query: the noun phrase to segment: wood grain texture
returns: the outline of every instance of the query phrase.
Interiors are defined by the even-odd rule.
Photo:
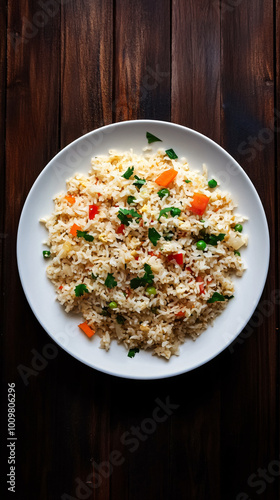
[[[62,46],[61,69],[62,86],[61,97],[61,140],[63,146],[71,142],[79,136],[94,129],[112,122],[112,97],[113,63],[113,0],[82,0],[78,2],[70,0],[62,8]]]
[[[0,313],[0,351],[1,395],[4,395],[6,391],[6,376],[4,364],[4,359],[5,355],[4,348],[4,289],[3,272],[5,263],[4,262],[4,249],[6,237],[5,234],[5,153],[5,132],[6,110],[6,57],[7,53],[6,40],[7,23],[6,14],[6,2],[2,2],[0,8],[0,32],[3,33],[3,39],[0,45],[0,282],[1,290]],[[0,462],[1,470],[6,470],[6,458],[1,453]],[[4,427],[4,421],[6,424],[6,411],[4,416],[1,411],[0,416],[0,425]]]
[[[5,215],[5,132],[6,110],[6,58],[7,52],[6,37],[3,37],[3,43],[0,44],[0,117],[1,115],[0,124],[0,180],[1,178],[0,187],[0,274],[1,292],[0,315],[0,331],[3,332],[3,323],[4,317],[3,300],[4,290],[2,285],[4,262],[4,251],[5,239],[6,239],[4,223]],[[0,29],[1,33],[5,34],[7,29],[6,8],[6,2],[2,2],[0,8]],[[1,347],[2,347],[3,336],[1,334],[0,339]],[[1,359],[3,354],[3,348],[1,348]],[[1,365],[3,367],[3,359]]]
[[[141,118],[150,118],[166,120],[170,120],[170,6],[168,0],[150,2],[149,0],[116,0],[115,41],[114,51],[115,55],[115,84],[114,117],[116,121]]]
[[[276,0],[274,6],[274,32],[275,38],[274,42],[275,46],[274,64],[275,90],[275,106],[274,113],[277,115],[274,121],[274,127],[276,148],[275,171],[276,175],[275,192],[275,231],[276,249],[275,260],[276,282],[276,287],[279,292],[280,288],[280,234],[279,230],[280,212],[280,203],[279,199],[280,189],[280,84],[279,86],[280,78],[280,21],[279,17],[280,7],[280,0]],[[278,338],[278,378],[277,382],[279,388],[280,352],[279,332],[280,326],[280,310],[279,303],[277,308],[276,329],[276,334]],[[280,402],[279,391],[278,393],[276,415],[276,422],[280,422]],[[280,450],[280,434],[278,431],[278,450]],[[278,498],[280,495],[280,481],[278,481]]]
[[[18,275],[15,252],[16,234],[20,213],[25,199],[34,181],[49,160],[59,149],[58,133],[59,121],[59,54],[60,49],[59,30],[60,22],[59,13],[51,19],[41,14],[36,1],[24,1],[20,2],[8,1],[7,47],[6,136],[5,210],[5,232],[8,236],[5,240],[4,294],[4,330],[6,334],[3,341],[5,380],[5,402],[8,382],[16,382],[16,430],[20,438],[17,443],[17,457],[19,487],[17,493],[18,499],[24,489],[26,497],[33,498],[35,492],[43,499],[47,498],[49,489],[48,482],[49,471],[52,466],[52,443],[50,436],[52,429],[50,415],[54,384],[53,371],[56,364],[47,362],[47,367],[43,371],[44,363],[39,358],[44,346],[51,341],[30,311],[22,290]],[[33,370],[25,384],[18,370],[27,370]],[[28,450],[32,451],[32,458],[27,459]],[[7,456],[6,454],[5,474],[7,466]],[[34,463],[37,471],[34,475]],[[5,411],[5,423],[7,418]]]
[[[109,0],[94,1],[84,0],[77,2],[73,0],[66,3],[61,12],[62,40],[61,63],[61,142],[62,148],[78,137],[91,130],[112,122],[113,43],[113,2]],[[61,495],[82,496],[96,500],[110,500],[110,481],[102,477],[98,466],[109,459],[110,443],[110,378],[78,363],[74,372],[71,369],[73,361],[68,355],[63,361],[58,377],[58,386],[62,389],[65,405],[60,409],[59,414],[56,445],[60,451],[58,459],[62,480],[56,493]],[[65,468],[63,456],[67,457],[68,466]],[[71,372],[70,380],[62,374]],[[64,429],[65,423],[68,428],[65,433]]]
[[[220,14],[219,9],[215,8],[215,3],[204,0],[191,1],[186,3],[182,0],[172,0],[172,7],[172,121],[192,128],[219,142],[220,134]]]
[[[222,496],[233,500],[241,492],[252,494],[258,490],[258,486],[248,485],[248,479],[261,468],[267,468],[272,460],[278,459],[279,451],[275,438],[276,432],[277,377],[279,377],[277,362],[276,307],[271,295],[276,288],[275,273],[275,181],[274,134],[270,127],[273,122],[274,112],[273,28],[273,1],[255,1],[253,9],[251,2],[244,0],[238,7],[224,14],[221,25],[222,33],[222,82],[221,87],[223,112],[222,117],[222,144],[241,164],[252,180],[259,193],[265,209],[272,238],[270,270],[267,284],[256,314],[232,348],[233,352],[227,351],[223,366],[222,416],[221,437],[222,446],[221,451],[222,461],[225,465],[222,472]],[[278,482],[273,480],[272,484],[266,484],[268,498],[277,498]]]

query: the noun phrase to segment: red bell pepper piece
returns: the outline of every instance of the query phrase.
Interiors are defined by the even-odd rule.
[[[119,234],[123,234],[124,232],[125,226],[126,225],[122,224],[117,228],[116,233]]]
[[[96,214],[100,213],[99,212],[99,206],[97,205],[89,205],[89,219],[92,220],[95,218]]]
[[[183,264],[183,254],[179,253],[180,254],[170,254],[168,257],[168,259],[169,261],[174,260],[176,261],[178,265],[182,266]]]

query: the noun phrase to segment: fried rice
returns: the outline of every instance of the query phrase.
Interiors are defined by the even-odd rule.
[[[125,345],[126,349],[150,349],[153,354],[169,359],[172,354],[178,354],[180,345],[188,338],[196,339],[223,310],[234,295],[233,276],[242,276],[245,267],[239,251],[242,246],[247,244],[247,236],[236,230],[236,225],[244,222],[247,218],[233,213],[236,206],[229,193],[217,187],[209,188],[206,165],[202,172],[191,170],[185,158],[171,159],[163,149],[154,153],[147,147],[142,154],[135,154],[132,150],[121,152],[111,150],[107,156],[99,156],[92,159],[91,169],[88,175],[78,173],[67,181],[67,191],[54,196],[54,212],[42,220],[48,231],[47,245],[51,254],[51,261],[47,268],[47,275],[54,285],[57,299],[67,312],[74,311],[82,315],[89,331],[101,338],[100,347],[108,350],[113,339]],[[157,180],[173,169],[175,178],[165,186]],[[203,213],[193,203],[198,196],[208,201]]]

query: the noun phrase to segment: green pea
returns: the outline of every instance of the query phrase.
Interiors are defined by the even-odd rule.
[[[217,181],[213,179],[212,179],[208,181],[208,186],[211,188],[215,188],[217,185]]]
[[[157,291],[155,287],[151,286],[148,286],[146,289],[146,293],[149,295],[156,295]]]
[[[109,308],[112,309],[116,309],[118,306],[118,304],[114,301],[113,301],[109,303]]]
[[[236,224],[234,228],[234,230],[241,233],[243,229],[243,226],[240,224]]]
[[[197,249],[200,250],[205,250],[207,245],[206,244],[204,240],[199,240],[196,244]]]

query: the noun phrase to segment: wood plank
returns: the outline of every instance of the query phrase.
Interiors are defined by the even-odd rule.
[[[273,132],[268,130],[273,122],[274,106],[273,37],[273,4],[272,0],[256,1],[253,9],[250,1],[244,0],[236,8],[229,12],[225,12],[222,19],[222,105],[223,109],[222,144],[240,163],[252,180],[260,195],[266,212],[273,243],[275,228],[275,166]],[[222,498],[236,498],[241,491],[251,496],[257,493],[258,486],[253,487],[248,484],[248,478],[262,468],[267,469],[271,461],[279,458],[278,454],[276,420],[277,378],[279,371],[277,364],[276,311],[271,296],[276,287],[275,278],[275,249],[272,242],[269,278],[260,305],[267,299],[272,307],[272,314],[261,314],[252,327],[252,322],[244,331],[245,337],[242,344],[235,344],[233,354],[228,351],[224,359],[223,372],[222,410]],[[277,499],[277,482],[273,480],[272,484],[265,483],[268,498]]]
[[[93,2],[86,0],[75,1],[69,0],[62,8],[62,59],[61,70],[62,74],[61,129],[61,141],[63,146],[71,142],[79,136],[98,127],[111,123],[112,119],[112,89],[113,67],[113,0],[97,0]]]
[[[275,84],[275,107],[274,112],[277,117],[274,122],[274,126],[276,150],[276,158],[275,165],[276,169],[275,200],[276,204],[275,208],[276,212],[275,217],[275,234],[279,236],[276,240],[275,264],[276,276],[276,289],[280,291],[280,268],[279,264],[280,260],[280,235],[279,231],[280,211],[279,192],[280,194],[280,139],[279,135],[280,129],[280,88],[279,84],[280,80],[280,20],[280,0],[276,0],[274,7],[274,24],[275,32],[274,49],[275,47],[274,58]],[[280,356],[280,343],[278,338],[278,371],[277,386],[279,389],[280,383],[280,368],[279,364]],[[280,323],[280,314],[279,303],[278,305],[278,313],[276,319],[276,336],[279,337]],[[276,409],[276,415],[280,416],[280,399],[278,396],[278,405]],[[280,482],[278,479],[278,499],[280,496]],[[279,426],[280,428],[279,417],[277,429],[279,438],[280,438]],[[278,441],[278,451],[280,448],[280,440]]]
[[[219,142],[220,136],[220,13],[215,7],[215,2],[210,2],[203,0],[193,0],[186,3],[182,0],[172,0],[172,115],[172,121],[194,129]]]
[[[167,0],[158,3],[145,0],[117,0],[115,8],[115,80],[113,109],[115,121],[143,118],[170,120],[170,6]],[[165,383],[158,381],[146,383],[139,381],[129,381],[112,378],[111,422],[111,450],[118,450],[123,458],[122,465],[114,468],[111,478],[111,500],[118,500],[120,492],[123,500],[132,498],[136,500],[146,498],[168,498],[169,458],[169,433],[171,416],[164,422],[147,424],[147,419],[152,419],[153,412],[157,405],[155,401],[158,397],[164,401],[168,394]],[[148,480],[143,479],[143,473],[148,474]],[[165,477],[164,481],[157,480]]]
[[[172,0],[172,74],[171,115],[173,121],[197,130],[219,143],[220,139],[220,16],[211,3],[204,0],[185,2],[181,0]],[[203,499],[208,498],[220,498],[220,458],[220,371],[221,355],[219,358],[194,372],[181,377],[177,384],[172,387],[172,392],[180,403],[180,409],[172,421],[171,467],[172,487],[170,498],[176,497],[187,498]]]
[[[115,55],[115,98],[113,103],[115,120],[120,121],[129,119],[150,118],[166,120],[170,120],[170,9],[169,2],[165,0],[159,3],[146,0],[116,0]]]
[[[7,106],[6,135],[6,169],[5,184],[6,198],[5,231],[7,235],[5,241],[4,294],[4,331],[3,342],[5,385],[9,382],[16,382],[16,433],[18,437],[16,452],[17,467],[16,488],[18,499],[22,490],[26,497],[32,497],[35,490],[42,500],[48,499],[48,475],[54,454],[52,449],[51,430],[49,415],[52,407],[56,362],[47,363],[48,367],[43,368],[37,364],[35,369],[35,358],[51,340],[42,329],[30,309],[25,298],[18,278],[15,251],[17,226],[22,207],[29,190],[38,175],[48,161],[59,149],[58,131],[59,117],[59,101],[58,97],[59,81],[59,41],[60,18],[59,12],[52,17],[43,14],[36,1],[28,1],[17,2],[9,1],[7,10],[8,24]],[[34,371],[25,384],[19,370],[20,364]]]
[[[61,65],[61,147],[65,146],[81,135],[112,121],[113,35],[113,0],[97,0],[93,3],[89,0],[70,0],[61,8],[61,26],[62,42]],[[84,494],[87,498],[98,500],[109,500],[110,492],[110,481],[102,476],[102,463],[108,461],[110,448],[110,378],[75,361],[70,356],[64,355],[58,379],[58,384],[65,404],[60,408],[58,416],[59,429],[56,435],[56,446],[59,451],[60,473],[63,483],[60,494],[81,498]],[[68,470],[66,470],[63,457],[67,457]],[[65,377],[62,373],[69,373],[71,378]],[[73,362],[77,366],[73,372]],[[65,425],[67,432],[62,431]]]
[[[0,114],[1,118],[0,123],[0,197],[0,282],[2,285],[2,271],[4,267],[4,248],[6,237],[7,237],[4,230],[5,206],[6,205],[5,200],[5,133],[6,111],[6,57],[7,53],[6,38],[3,37],[3,43],[0,44]],[[2,2],[0,6],[0,29],[1,33],[6,34],[7,27],[6,26],[7,21],[6,18],[6,2]],[[0,311],[0,331],[3,331],[2,325],[3,323],[3,300],[1,300]],[[2,291],[1,298],[3,297],[3,291]],[[0,353],[4,353],[2,349]],[[1,337],[1,344],[2,342],[2,335]],[[2,290],[4,290],[2,286]]]

